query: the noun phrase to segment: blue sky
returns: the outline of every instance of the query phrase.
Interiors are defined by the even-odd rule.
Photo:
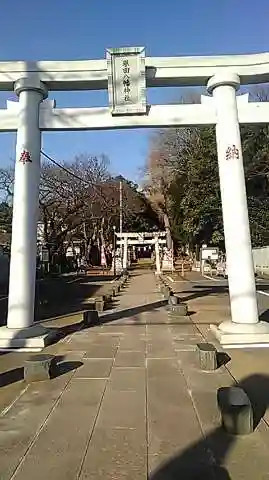
[[[147,56],[202,55],[236,53],[256,53],[269,50],[269,0],[263,0],[188,0],[135,0],[129,2],[121,0],[47,0],[41,3],[33,0],[1,1],[0,61],[17,60],[65,60],[104,58],[106,48],[125,46],[145,46]],[[57,160],[71,160],[75,154],[86,152],[97,154],[106,153],[110,158],[112,171],[137,180],[139,176],[139,168],[144,165],[148,150],[149,130],[138,130],[91,132],[48,133],[43,135],[43,149]],[[63,92],[55,94],[51,93],[51,97],[56,99],[58,106],[100,106],[108,104],[106,92]],[[10,158],[14,158],[15,134],[0,134],[0,166],[6,165]],[[148,99],[150,103],[166,103],[180,96],[180,92],[175,89],[154,89],[149,92]],[[6,98],[11,98],[12,94],[0,93],[0,108],[4,108]]]

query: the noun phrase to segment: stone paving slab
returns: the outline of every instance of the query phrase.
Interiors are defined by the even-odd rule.
[[[58,404],[47,420],[27,455],[23,460],[13,479],[25,480],[33,478],[33,472],[38,472],[38,478],[41,480],[48,480],[65,479],[72,480],[76,478],[89,438],[90,434],[93,429],[99,406],[105,386],[105,381],[93,380],[89,381],[81,380],[77,380],[72,382],[62,396]]]
[[[102,428],[96,427],[84,461],[80,477],[81,480],[93,480],[97,479],[108,480],[130,480],[147,480],[147,448],[144,433],[136,429],[120,429]]]
[[[189,395],[187,393],[184,380],[179,373],[151,378],[148,381],[148,413],[149,447],[149,454],[169,454],[173,455],[180,447],[184,448],[192,441],[199,439],[201,432]]]
[[[110,377],[110,381],[107,388],[116,391],[139,391],[144,393],[146,389],[146,383],[145,368],[139,368],[127,367],[121,368],[117,367],[119,368],[114,368],[112,372]]]
[[[94,344],[90,346],[90,347],[86,352],[85,354],[85,358],[90,359],[97,359],[114,358],[117,352],[117,347],[106,346],[100,345],[94,345]]]
[[[136,390],[138,391],[124,390],[107,390],[102,403],[97,425],[103,428],[137,428],[138,426],[145,431],[146,429],[146,408],[144,395],[144,391]]]
[[[11,476],[25,455],[54,407],[67,383],[70,381],[71,373],[55,382],[42,382],[25,387],[22,395],[0,419],[0,476],[1,480],[8,480]]]
[[[113,362],[113,359],[90,359],[83,357],[83,363],[82,367],[78,368],[73,378],[86,378],[90,379],[97,378],[101,379],[102,378],[109,378]]]
[[[131,351],[144,353],[146,348],[146,339],[144,334],[139,334],[139,332],[136,332],[136,336],[135,334],[131,335],[126,335],[121,339],[120,346],[120,352],[122,353],[125,351],[129,352]]]
[[[269,412],[268,350],[229,351],[230,360],[213,373],[201,372],[197,361],[196,343],[211,339],[208,325],[215,318],[222,319],[227,313],[227,297],[207,294],[200,301],[195,288],[183,281],[181,287],[189,298],[189,311],[196,309],[197,313],[181,318],[177,324],[170,324],[164,304],[160,304],[161,297],[156,291],[154,274],[145,271],[135,273],[126,289],[117,297],[118,303],[114,310],[100,316],[101,325],[84,329],[78,324],[57,344],[47,347],[45,351],[59,356],[58,376],[50,381],[27,385],[22,380],[22,368],[26,355],[12,353],[0,356],[0,435],[0,480],[27,480],[37,475],[42,480],[136,479],[171,480],[182,478],[186,480],[239,480],[269,480]],[[226,434],[221,428],[216,399],[217,389],[221,386],[234,384],[236,380],[252,395],[257,407],[255,411],[259,420],[256,430],[252,435],[237,438]]]
[[[118,352],[116,357],[114,366],[117,367],[143,367],[145,364],[145,359],[142,354],[141,356],[141,351],[122,351]]]

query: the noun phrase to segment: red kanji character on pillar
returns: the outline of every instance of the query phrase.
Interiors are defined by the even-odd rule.
[[[32,162],[30,152],[28,150],[24,149],[23,149],[21,153],[19,161],[23,163],[24,165],[29,162]]]

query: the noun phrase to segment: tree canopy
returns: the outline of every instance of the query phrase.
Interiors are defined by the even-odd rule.
[[[155,132],[152,138],[147,164],[146,188],[151,202],[157,213],[166,213],[173,238],[179,244],[187,244],[192,248],[204,243],[218,245],[224,249],[224,239],[218,169],[217,153],[214,127],[204,127],[202,128],[181,128],[163,129]],[[269,245],[269,203],[268,199],[269,187],[268,183],[269,167],[269,126],[261,125],[241,126],[241,131],[250,225],[253,246]],[[257,97],[261,100],[266,99],[266,90],[262,92],[257,90],[253,97]]]
[[[105,242],[111,241],[114,226],[119,229],[120,204],[119,200],[120,182],[122,182],[123,200],[123,226],[125,230],[143,231],[158,226],[158,218],[144,194],[139,191],[138,186],[122,177],[113,177],[109,170],[109,160],[103,155],[98,157],[87,154],[82,154],[75,157],[71,163],[54,164],[46,161],[42,163],[40,184],[39,207],[39,220],[44,223],[44,230],[45,242],[53,252],[61,252],[64,242],[74,240],[84,241],[85,247],[97,238],[101,231]],[[13,168],[0,169],[0,188],[6,195],[7,204],[12,205],[13,187]]]

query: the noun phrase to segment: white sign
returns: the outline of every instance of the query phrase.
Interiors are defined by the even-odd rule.
[[[42,248],[40,256],[42,262],[49,262],[49,253],[48,249],[44,248]]]
[[[74,252],[72,247],[70,246],[69,246],[66,251],[66,257],[72,257],[74,256]]]
[[[112,115],[119,115],[142,114],[147,112],[146,97],[145,55],[145,51],[144,47],[123,48],[107,49],[108,75],[108,84],[109,102]]]
[[[206,248],[202,248],[202,260],[212,259],[213,260],[217,260],[219,255],[219,251],[218,247],[214,248],[215,247],[209,248],[211,247],[204,247]]]
[[[44,244],[45,240],[45,226],[43,222],[37,222],[37,242],[41,244]]]

